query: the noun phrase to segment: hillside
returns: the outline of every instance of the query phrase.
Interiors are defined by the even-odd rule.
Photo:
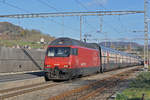
[[[143,50],[144,46],[134,42],[101,42],[100,45],[105,46],[107,47],[116,49],[122,51],[136,51],[143,52]]]
[[[35,44],[33,45],[38,44],[36,43],[41,41],[39,40],[43,37],[45,42],[49,42],[55,39],[54,38],[54,37],[51,36],[43,33],[38,30],[33,30],[35,29],[30,30],[28,29],[24,29],[21,27],[8,22],[0,22],[0,38],[1,42],[0,43],[2,46],[6,46],[11,47],[15,45],[17,45],[17,43],[22,46],[27,45],[28,45],[29,42],[30,47],[32,43],[33,44]]]
[[[17,26],[8,22],[0,22],[0,34],[3,39],[12,40],[22,40],[36,42],[40,40],[40,38],[44,38],[47,42],[52,40],[55,38],[48,35],[44,34],[38,30],[34,30],[34,29],[32,30],[24,29],[19,26]]]
[[[116,48],[120,47],[124,48],[128,48],[130,45],[132,49],[142,48],[144,46],[134,42],[102,42],[99,44],[105,46],[109,47],[114,46]]]
[[[113,48],[117,50],[122,51],[129,53],[138,55],[142,57],[143,57],[144,47],[144,46],[134,42],[101,42],[100,45],[105,46],[109,48]]]
[[[23,46],[27,45],[33,48],[43,48],[43,45],[44,44],[39,44],[41,38],[44,38],[45,42],[47,42],[47,43],[55,39],[55,38],[49,35],[43,33],[38,30],[31,29],[33,30],[24,29],[21,27],[8,22],[0,22],[0,44],[1,46],[12,47],[17,46],[15,45]],[[143,46],[133,42],[101,42],[100,44],[104,46],[115,48],[115,49],[124,51],[124,50],[135,49],[133,50],[143,51]],[[46,43],[44,46],[46,47],[47,45]]]

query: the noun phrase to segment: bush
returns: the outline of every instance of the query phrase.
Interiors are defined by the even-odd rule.
[[[143,72],[139,74],[136,79],[132,82],[131,81],[130,87],[135,88],[150,88],[150,72]]]
[[[123,94],[119,93],[117,93],[115,100],[128,100],[128,97]]]

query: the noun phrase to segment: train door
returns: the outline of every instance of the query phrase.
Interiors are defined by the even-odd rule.
[[[72,59],[72,63],[74,67],[73,69],[74,69],[72,73],[73,73],[73,76],[78,76],[79,72],[80,73],[79,69],[80,71],[79,66],[79,59],[78,55],[79,51],[78,48],[72,48],[71,51],[72,56],[73,55]]]
[[[107,55],[106,51],[102,50],[101,51],[101,72],[105,71],[106,69],[107,59]]]
[[[99,67],[101,73],[103,73],[104,70],[103,65],[103,57],[102,59],[103,54],[101,53],[103,53],[101,47],[99,45],[99,54],[100,66],[99,65],[100,69]]]

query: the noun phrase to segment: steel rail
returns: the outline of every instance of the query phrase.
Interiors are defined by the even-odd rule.
[[[18,89],[30,88],[34,86],[37,86],[45,84],[43,83],[38,83],[36,84],[29,85],[18,87],[12,88],[1,90],[0,89],[0,94],[13,91],[20,90]]]
[[[113,75],[110,77],[100,80],[97,81],[89,84],[87,85],[82,86],[78,88],[73,89],[60,94],[56,96],[54,96],[48,99],[49,100],[60,100],[66,98],[64,97],[68,97],[75,93],[78,93],[86,90],[93,87],[94,86],[102,82],[103,81],[104,81],[117,77],[117,76],[122,74],[125,73],[129,72],[131,70],[137,69],[137,67],[126,71],[124,71],[120,73]],[[105,87],[101,88],[102,89]],[[138,66],[138,68],[139,68],[139,67]],[[98,91],[98,90],[97,89],[97,91]]]
[[[42,83],[30,85],[26,86],[18,87],[10,89],[0,90],[0,94],[1,94],[3,95],[0,95],[0,100],[1,100],[12,97],[20,95],[31,92],[44,89],[58,85],[60,84],[52,83],[52,85],[49,81],[49,83]],[[8,93],[6,92],[11,92],[13,93]],[[7,93],[6,94],[2,94],[3,93]],[[41,85],[43,86],[40,86]],[[39,87],[36,87],[37,86]],[[22,90],[23,89],[25,90]]]
[[[121,77],[117,77],[120,78],[114,81],[109,82],[103,86],[97,89],[82,97],[77,100],[86,100],[90,97],[94,97],[97,93],[101,93],[102,92],[108,88],[112,86],[113,86],[120,81],[125,79],[129,77],[130,76],[125,76]],[[131,70],[129,73],[132,72]]]
[[[70,80],[70,81],[58,83],[53,82],[49,81],[49,82],[38,83],[30,85],[22,86],[13,88],[0,90],[0,95],[1,93],[0,98],[0,100],[6,99],[9,98],[20,95],[27,93],[33,92],[39,90],[45,89],[59,85],[65,83],[70,83],[74,81],[77,81],[75,80]]]

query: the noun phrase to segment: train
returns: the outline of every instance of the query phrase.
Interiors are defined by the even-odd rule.
[[[109,48],[107,48],[96,43],[88,43],[73,39],[64,37],[56,39],[49,44],[47,49],[44,63],[44,67],[45,79],[48,80],[70,80],[70,79],[84,76],[89,75],[96,73],[103,73],[104,71],[108,71],[121,68],[133,66],[142,64],[141,63],[141,58],[140,60],[138,56],[133,55],[123,52]]]

